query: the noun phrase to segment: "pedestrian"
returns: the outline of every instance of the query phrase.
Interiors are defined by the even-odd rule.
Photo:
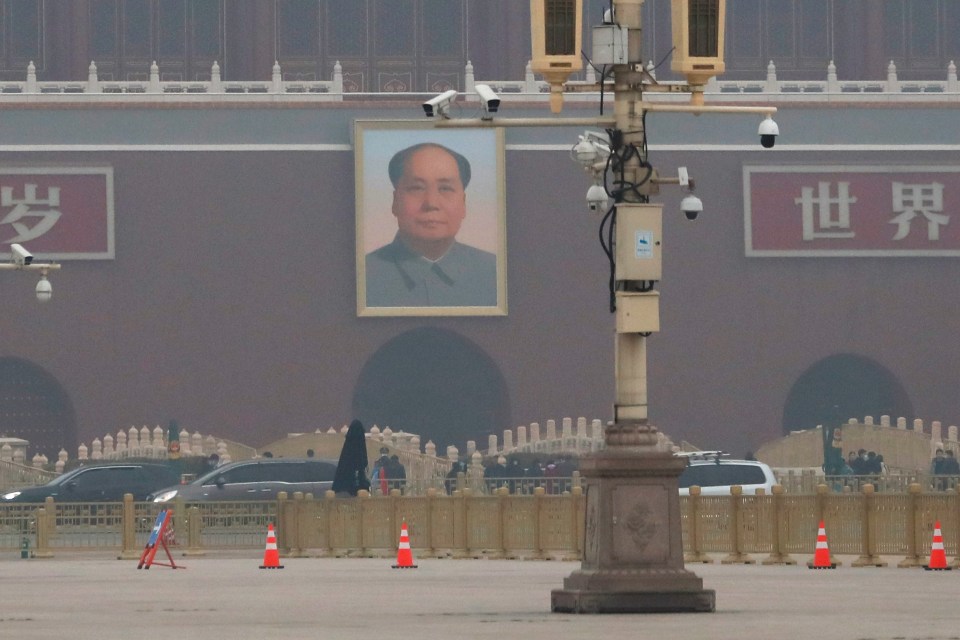
[[[882,472],[881,463],[881,459],[878,459],[878,454],[872,450],[867,453],[867,458],[864,467],[866,474],[871,475],[878,475]]]
[[[543,483],[544,470],[540,462],[536,460],[531,460],[530,466],[524,469],[524,476],[529,479],[525,483],[526,493],[532,494],[536,488],[541,487]]]
[[[500,485],[501,480],[506,476],[506,461],[505,457],[501,456],[495,461],[491,461],[484,470],[484,477],[488,493],[493,493]]]
[[[505,476],[508,480],[509,493],[516,494],[518,486],[518,482],[523,478],[524,471],[520,464],[519,460],[515,457],[511,457],[506,466]]]
[[[366,474],[366,470],[368,463],[364,428],[360,420],[353,420],[348,428],[335,472],[332,489],[339,497],[356,496],[360,490],[370,491],[370,484]]]
[[[955,456],[955,452],[951,449],[945,451],[945,456],[941,468],[941,475],[944,476],[943,480],[944,488],[955,487],[960,475],[960,463]]]
[[[401,463],[397,454],[391,455],[387,464],[387,476],[390,489],[397,489],[403,492],[405,488],[406,478],[405,466]]]
[[[850,451],[847,458],[847,465],[851,470],[851,475],[857,475],[857,470],[859,465],[857,453],[854,451]]]
[[[565,455],[558,460],[557,469],[558,475],[561,479],[560,494],[572,490],[572,480],[574,472],[578,469],[578,465],[576,461],[569,456]]]
[[[379,457],[374,463],[370,478],[371,486],[379,489],[382,495],[389,495],[389,487],[388,483],[389,477],[388,471],[389,463],[389,449],[386,447],[381,447],[379,451]]]
[[[543,475],[547,479],[545,485],[546,493],[550,494],[559,493],[559,482],[555,479],[559,477],[556,461],[550,461],[544,470]]]
[[[889,471],[882,454],[877,454],[877,462],[880,468],[881,475],[887,475]]]
[[[458,489],[459,474],[465,474],[467,470],[467,464],[463,461],[457,461],[452,464],[450,471],[447,474],[445,484],[447,493],[452,495],[454,491]]]
[[[932,478],[933,490],[943,490],[945,487],[945,481],[941,478],[939,476],[943,475],[943,465],[945,461],[944,450],[939,447],[935,450],[935,454],[931,462],[929,471]]]

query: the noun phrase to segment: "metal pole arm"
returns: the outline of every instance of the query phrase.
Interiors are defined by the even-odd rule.
[[[438,119],[434,124],[436,128],[485,128],[508,127],[549,127],[553,126],[580,127],[586,126],[609,127],[615,124],[615,117],[578,118],[496,118],[488,120],[480,119]]]
[[[645,102],[641,102],[637,105],[642,111],[688,113],[698,115],[704,113],[731,114],[735,115],[754,114],[771,116],[777,112],[777,108],[768,106],[724,105],[702,105],[680,104],[664,104]]]
[[[593,126],[606,128],[616,125],[616,117],[554,118],[504,118],[482,119],[478,118],[464,119],[437,119],[434,124],[436,128],[485,128],[508,127],[550,127],[557,126],[574,127]],[[707,113],[742,115],[754,114],[772,116],[778,108],[769,106],[667,104],[641,102],[637,105],[641,111],[687,113],[697,115]]]
[[[44,273],[50,270],[59,270],[62,266],[58,263],[32,263],[28,265],[21,265],[13,263],[0,263],[0,270],[38,271]]]

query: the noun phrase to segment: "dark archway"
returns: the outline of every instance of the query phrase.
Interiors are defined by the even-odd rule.
[[[478,346],[457,333],[448,330],[426,327],[403,333],[382,346],[363,367],[355,389],[352,403],[354,414],[368,428],[374,424],[421,435],[423,445],[430,439],[437,445],[437,451],[442,455],[448,445],[455,445],[462,451],[467,440],[476,440],[479,448],[486,448],[487,435],[501,432],[509,422],[509,395],[502,375],[493,360]]]
[[[784,408],[783,419],[783,430],[787,435],[790,431],[814,428],[819,425],[838,425],[851,418],[888,415],[895,419],[899,417],[913,418],[913,407],[908,395],[899,380],[885,367],[866,357],[850,354],[837,354],[823,359],[806,370],[793,385]]]
[[[75,414],[69,397],[57,380],[43,369],[27,361],[11,357],[0,358],[0,436],[21,438],[30,442],[28,454],[43,453],[53,462],[60,449],[65,449],[71,457],[75,457],[78,444]]]

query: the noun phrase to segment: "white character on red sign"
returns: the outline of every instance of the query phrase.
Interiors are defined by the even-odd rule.
[[[40,237],[51,229],[61,217],[60,204],[60,188],[50,186],[47,190],[47,199],[40,199],[37,194],[37,184],[26,183],[24,187],[24,197],[18,200],[14,198],[13,187],[5,186],[0,188],[0,206],[14,208],[0,221],[0,225],[11,224],[18,235],[4,242],[9,243],[21,243]],[[32,224],[25,224],[31,218],[35,218]],[[37,207],[48,207],[43,209]]]
[[[795,203],[801,205],[803,240],[808,241],[820,238],[853,238],[855,234],[851,229],[850,205],[857,202],[857,198],[849,195],[849,182],[837,182],[837,197],[830,196],[831,182],[822,181],[818,183],[816,198],[813,187],[802,187],[800,198],[795,198]]]
[[[949,216],[942,213],[943,209],[943,184],[938,183],[924,184],[907,184],[899,182],[892,182],[893,198],[893,211],[899,213],[888,222],[899,226],[892,240],[902,240],[910,234],[913,219],[920,215],[927,219],[927,239],[931,241],[939,240],[940,226],[945,225],[949,222]]]

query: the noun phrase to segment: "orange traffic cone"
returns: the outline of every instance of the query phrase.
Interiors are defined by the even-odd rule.
[[[418,568],[413,562],[412,552],[410,546],[408,532],[405,520],[402,524],[397,556],[397,564],[391,566],[394,568]]]
[[[821,519],[819,526],[816,544],[814,559],[812,563],[808,563],[808,568],[815,569],[834,569],[837,565],[831,561],[829,549],[828,550],[827,537],[825,531],[824,523]]]
[[[928,570],[949,570],[953,567],[948,566],[947,563],[943,540],[939,521],[936,521],[935,525],[929,562],[925,569]]]
[[[280,569],[285,568],[279,562],[279,555],[276,537],[272,522],[268,526],[268,530],[263,563],[259,568],[262,569]]]

